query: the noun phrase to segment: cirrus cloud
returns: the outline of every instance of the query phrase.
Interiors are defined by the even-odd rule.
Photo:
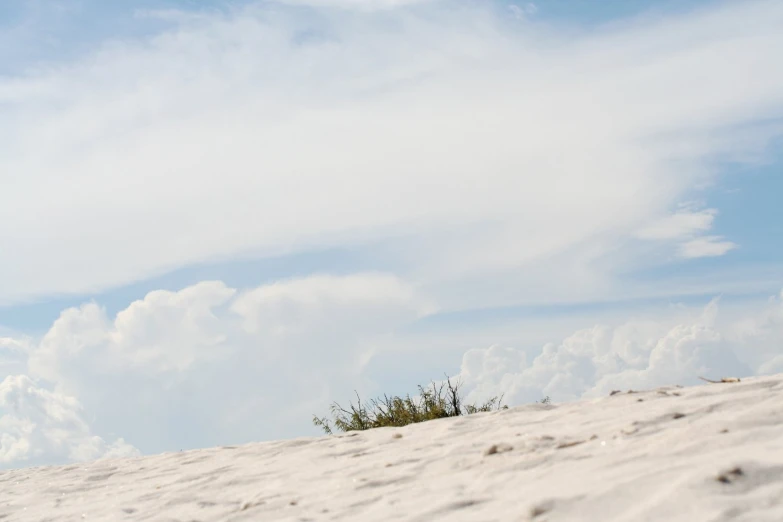
[[[95,292],[195,263],[241,255],[272,255],[321,247],[363,244],[372,237],[401,274],[429,285],[428,291],[455,307],[496,305],[506,299],[500,290],[473,297],[470,290],[476,280],[542,301],[602,296],[620,287],[615,275],[634,268],[596,260],[614,253],[624,240],[709,180],[712,158],[743,159],[781,133],[779,128],[762,123],[783,114],[783,74],[778,66],[783,8],[777,2],[749,1],[653,20],[630,22],[575,35],[543,23],[519,22],[511,13],[468,2],[424,4],[421,9],[358,13],[327,9],[310,12],[255,4],[227,12],[175,19],[171,28],[148,39],[113,42],[71,62],[0,79],[0,182],[0,249],[14,254],[0,259],[0,301],[7,303],[50,294]],[[727,251],[729,242],[706,240],[683,247],[685,258]],[[565,263],[573,280],[563,289],[556,284]]]

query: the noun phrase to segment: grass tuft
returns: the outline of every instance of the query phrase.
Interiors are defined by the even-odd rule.
[[[453,385],[447,375],[447,381],[438,388],[433,381],[431,390],[419,385],[420,397],[419,401],[414,401],[409,395],[404,398],[384,396],[382,400],[373,399],[370,405],[363,405],[357,392],[357,405],[350,404],[350,410],[346,410],[335,403],[330,407],[334,418],[334,427],[343,432],[364,430],[381,427],[399,427],[414,423],[443,418],[509,408],[505,405],[501,407],[502,396],[492,398],[480,406],[462,404],[462,399],[458,392],[460,381]],[[313,423],[323,429],[326,434],[331,435],[333,430],[328,420],[314,415]],[[448,389],[444,397],[443,391],[446,384]],[[368,406],[372,406],[372,412]]]

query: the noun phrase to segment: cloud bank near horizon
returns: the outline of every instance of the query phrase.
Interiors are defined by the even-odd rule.
[[[411,347],[428,343],[406,329],[437,309],[436,304],[407,283],[389,274],[359,274],[351,276],[311,276],[238,291],[214,280],[175,291],[154,291],[111,318],[96,302],[65,310],[41,339],[3,339],[3,359],[23,363],[25,372],[7,377],[0,386],[1,465],[9,467],[166,451],[317,434],[309,422],[313,413],[325,414],[332,399],[345,404],[357,388],[364,398],[392,390],[379,390],[374,382],[384,357],[391,357],[403,367],[420,364],[421,354]],[[517,405],[536,401],[547,395],[557,402],[605,394],[612,389],[647,388],[669,384],[697,384],[696,377],[748,376],[783,372],[783,292],[768,301],[720,313],[717,298],[701,308],[682,307],[618,319],[614,324],[594,324],[539,347],[493,345],[445,354],[461,366],[453,376],[463,381],[467,402],[480,402],[503,393],[506,404]],[[480,336],[493,339],[493,331],[480,330]]]

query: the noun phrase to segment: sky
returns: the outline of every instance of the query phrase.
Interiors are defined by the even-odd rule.
[[[500,395],[511,407],[549,397],[556,403],[600,396],[614,389],[698,384],[704,378],[783,373],[783,66],[783,4],[774,0],[717,1],[551,0],[520,2],[449,0],[100,1],[12,0],[0,4],[0,468],[15,468],[318,435],[311,418],[361,397],[415,394],[417,385],[456,377],[469,403]]]

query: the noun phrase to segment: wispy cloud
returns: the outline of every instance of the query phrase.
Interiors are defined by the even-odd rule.
[[[439,300],[472,301],[472,280],[503,291],[486,293],[479,305],[503,301],[502,292],[542,299],[604,294],[616,284],[613,272],[630,269],[594,261],[610,254],[626,238],[674,206],[708,178],[713,157],[744,158],[749,148],[779,135],[779,129],[753,122],[783,115],[783,72],[779,66],[781,3],[749,0],[675,17],[640,21],[576,35],[542,24],[518,22],[510,12],[470,2],[424,4],[418,8],[370,12],[268,8],[268,4],[182,19],[175,28],[143,41],[113,42],[78,60],[0,80],[0,251],[13,253],[0,258],[0,301],[12,302],[38,295],[97,291],[196,262],[248,253],[269,254],[377,240],[402,273],[425,285]],[[739,125],[755,139],[732,141]]]
[[[516,18],[524,20],[530,16],[534,15],[538,10],[537,4],[529,2],[521,6],[513,4],[509,4],[508,9],[513,13]]]
[[[679,211],[642,228],[636,232],[636,237],[648,240],[680,240],[678,251],[679,256],[686,259],[691,259],[703,257],[716,257],[721,256],[738,247],[736,243],[725,240],[722,236],[710,235],[704,235],[712,228],[714,219],[717,214],[717,209],[691,210],[686,209]]]
[[[637,232],[637,236],[643,239],[677,239],[691,236],[695,234],[707,231],[711,229],[713,224],[714,218],[717,213],[716,209],[706,209],[699,211],[691,212],[687,211],[675,213],[648,226]]]
[[[12,354],[23,353],[28,349],[29,343],[22,340],[17,339],[9,337],[0,337],[0,351],[6,351],[12,353]]]
[[[688,258],[711,257],[721,256],[738,247],[732,242],[723,240],[718,236],[708,236],[691,240],[681,245],[680,250],[681,257]]]
[[[301,6],[307,6],[321,8],[334,8],[353,9],[365,11],[384,10],[438,1],[443,2],[443,0],[272,0],[282,4]]]

